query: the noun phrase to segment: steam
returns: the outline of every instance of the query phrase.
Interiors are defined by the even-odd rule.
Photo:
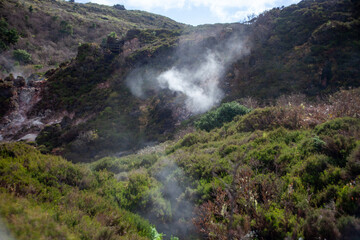
[[[179,92],[185,95],[186,99],[185,103],[186,107],[190,112],[197,113],[205,112],[215,105],[219,103],[223,96],[222,92],[218,86],[219,79],[223,70],[223,65],[219,64],[219,60],[213,52],[209,52],[204,62],[199,65],[196,70],[191,71],[187,68],[181,69],[174,67],[167,71],[160,74],[157,79],[160,87],[163,89],[168,89],[174,92]]]
[[[246,44],[246,38],[240,36],[236,34],[233,34],[225,40],[221,40],[209,47],[203,47],[199,44],[180,45],[178,50],[175,55],[177,61],[165,71],[158,70],[145,67],[135,70],[128,76],[127,81],[129,87],[133,95],[143,98],[146,97],[146,92],[150,90],[157,91],[162,90],[169,90],[174,93],[177,93],[179,97],[185,98],[184,105],[188,112],[195,114],[206,112],[221,101],[224,96],[223,92],[219,86],[228,67],[236,60],[249,53],[249,49]],[[203,40],[205,44],[207,39]]]
[[[166,216],[164,216],[165,221],[161,219],[152,212],[148,212],[145,217],[155,224],[159,232],[165,233],[168,240],[170,236],[176,236],[181,238],[179,239],[189,239],[190,236],[196,233],[190,220],[193,218],[193,203],[185,195],[186,187],[180,180],[186,178],[182,170],[173,161],[166,159],[162,159],[160,163],[162,165],[158,171],[155,170],[155,178],[161,183],[162,187],[161,191],[164,198],[169,205],[170,209]]]
[[[0,219],[0,239],[3,240],[13,240],[13,237],[11,235],[4,222]]]

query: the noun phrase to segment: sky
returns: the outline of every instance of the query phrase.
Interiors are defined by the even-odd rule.
[[[166,16],[178,22],[193,25],[220,23],[227,23],[243,21],[247,19],[247,17],[253,14],[257,15],[266,10],[276,7],[287,6],[301,1],[299,0],[75,0],[75,2],[82,3],[90,2],[107,5],[121,4],[124,5],[127,10],[142,10]]]

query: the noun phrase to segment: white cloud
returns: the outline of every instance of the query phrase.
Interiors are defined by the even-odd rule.
[[[197,7],[203,7],[208,8],[211,13],[215,16],[222,22],[227,22],[236,21],[249,15],[253,13],[258,14],[265,10],[273,7],[280,6],[284,4],[289,5],[289,4],[299,2],[299,0],[165,0],[123,0],[123,4],[134,7],[140,7],[147,10],[152,10],[157,8],[166,10],[173,9],[179,9]],[[105,0],[98,0],[101,1],[107,1]]]
[[[242,20],[252,14],[258,14],[268,9],[275,7],[299,2],[301,0],[89,0],[89,1],[107,5],[120,4],[124,4],[126,8],[144,10],[148,11],[161,10],[165,11],[174,9],[183,10],[188,10],[196,7],[197,9],[201,8],[203,11],[207,11],[220,22],[232,22]],[[77,0],[81,2],[86,0]]]
[[[150,10],[158,8],[166,10],[173,9],[180,9],[184,8],[186,0],[138,0],[124,0],[123,3],[127,6],[138,7],[140,8],[141,6],[141,9]]]

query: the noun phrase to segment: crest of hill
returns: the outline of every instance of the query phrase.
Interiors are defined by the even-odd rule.
[[[47,0],[43,1],[31,0],[20,1],[16,0],[11,0],[7,1],[1,1],[0,8],[0,17],[8,24],[10,29],[15,29],[18,33],[20,37],[17,43],[11,47],[10,51],[2,53],[7,59],[12,59],[12,49],[23,49],[32,55],[30,65],[56,66],[62,62],[75,57],[78,45],[87,42],[95,42],[100,43],[109,33],[114,32],[119,36],[123,35],[130,29],[162,29],[173,30],[182,29],[185,25],[176,22],[166,17],[142,11],[132,10],[120,10],[115,5],[114,7],[89,3],[84,4],[61,1],[51,1]],[[4,66],[5,70],[10,71],[15,62],[2,60],[1,64]]]

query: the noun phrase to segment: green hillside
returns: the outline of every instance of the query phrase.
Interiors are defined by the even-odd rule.
[[[234,120],[210,131],[198,130],[185,136],[175,143],[169,143],[142,151],[137,154],[121,158],[107,157],[91,164],[92,169],[98,171],[106,169],[116,174],[120,182],[128,183],[137,188],[130,197],[131,201],[128,208],[151,219],[161,231],[170,235],[174,234],[182,239],[189,239],[191,235],[196,239],[240,239],[248,235],[252,239],[356,239],[360,237],[359,203],[360,199],[359,178],[360,120],[359,101],[359,89],[349,91],[342,91],[331,97],[329,104],[320,103],[316,105],[287,99],[284,106],[280,101],[275,107],[255,108],[250,113],[237,115]],[[222,105],[218,111],[229,109],[228,105]]]
[[[360,239],[360,41],[360,6],[358,0],[305,0],[291,6],[272,9],[246,22],[240,23],[187,26],[162,16],[140,11],[129,11],[118,5],[112,7],[89,3],[81,4],[57,0],[0,0],[0,225],[16,239],[215,239],[342,239]]]
[[[229,92],[232,99],[248,96],[267,99],[289,94],[294,92],[314,96],[324,93],[334,92],[340,87],[360,86],[360,75],[358,66],[360,62],[360,54],[359,35],[360,23],[359,2],[355,0],[351,1],[333,0],[304,0],[298,4],[283,8],[273,9],[261,14],[250,22],[251,38],[251,54],[235,63],[233,67],[228,74],[228,80],[231,84]]]
[[[8,28],[15,30],[18,34],[19,38],[16,44],[10,45],[11,50],[1,53],[16,61],[21,65],[32,65],[22,70],[25,72],[30,72],[34,70],[48,69],[47,66],[57,66],[63,62],[75,57],[79,44],[90,42],[100,43],[109,33],[114,32],[120,36],[124,35],[128,30],[133,28],[144,29],[180,29],[185,26],[168,18],[142,11],[128,10],[119,10],[118,8],[90,3],[82,4],[59,0],[58,1],[44,0],[40,1],[36,0],[27,0],[23,1],[15,0],[2,0],[0,3],[0,16],[2,21],[8,24]],[[31,61],[25,63],[13,57],[12,49],[19,49],[27,51],[31,56]],[[3,75],[12,70],[12,63],[1,61]]]
[[[7,227],[16,239],[141,239],[155,239],[156,230],[144,219],[123,209],[118,203],[116,193],[125,186],[115,180],[112,174],[103,171],[93,172],[85,166],[75,165],[57,156],[43,155],[32,146],[19,143],[0,144],[0,216],[5,222]]]

